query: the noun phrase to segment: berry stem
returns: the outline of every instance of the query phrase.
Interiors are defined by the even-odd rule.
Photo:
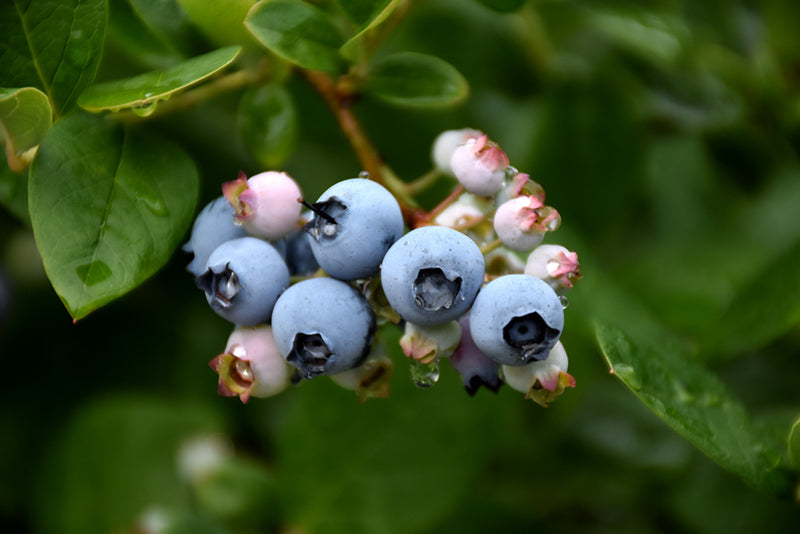
[[[302,69],[302,73],[326,103],[334,115],[343,133],[353,149],[355,154],[364,170],[369,173],[370,179],[386,187],[397,199],[404,211],[415,208],[417,204],[406,191],[405,183],[397,177],[394,173],[381,159],[377,150],[373,145],[351,107],[355,95],[344,86],[348,84],[338,84],[331,76],[319,71]]]
[[[439,169],[434,167],[430,170],[418,178],[405,184],[405,189],[408,194],[413,195],[420,193],[433,185],[437,181],[445,175]]]
[[[484,254],[486,254],[498,248],[502,245],[502,241],[498,238],[491,242],[484,245],[480,247],[480,251]]]

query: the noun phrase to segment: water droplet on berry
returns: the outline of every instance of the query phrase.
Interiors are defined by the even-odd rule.
[[[365,171],[361,171],[359,174],[359,178],[365,179],[369,179],[370,177],[370,176],[369,172]]]
[[[507,179],[512,179],[518,175],[519,173],[518,168],[517,170],[515,167],[508,165],[505,170],[505,174]]]
[[[437,361],[425,364],[415,360],[410,361],[410,373],[411,379],[415,386],[425,389],[432,387],[437,383],[440,375],[439,365]]]
[[[569,303],[569,301],[567,297],[563,295],[561,295],[558,297],[562,307],[562,309],[566,309],[568,307]]]

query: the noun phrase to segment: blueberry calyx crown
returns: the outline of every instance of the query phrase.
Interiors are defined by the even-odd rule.
[[[204,273],[195,279],[197,287],[204,291],[212,299],[212,306],[223,309],[229,309],[232,305],[234,298],[238,295],[242,288],[237,276],[228,263],[220,273],[214,273],[213,269],[209,267]]]
[[[413,284],[413,290],[414,300],[417,306],[426,311],[435,311],[451,308],[460,292],[462,279],[458,276],[451,280],[440,268],[425,268],[419,270],[416,278]]]
[[[549,353],[548,349],[559,336],[560,331],[549,327],[537,311],[526,315],[512,318],[503,329],[503,339],[507,344],[516,349],[524,361],[533,360],[545,360]]]
[[[326,373],[329,357],[333,354],[327,344],[319,333],[309,334],[301,333],[297,333],[294,340],[291,352],[286,358],[287,362],[298,366],[301,374],[303,378],[308,379]]]
[[[312,204],[308,204],[303,202],[316,216],[304,226],[304,230],[316,240],[334,238],[339,232],[339,225],[337,221],[347,210],[346,206],[334,197],[329,200]]]

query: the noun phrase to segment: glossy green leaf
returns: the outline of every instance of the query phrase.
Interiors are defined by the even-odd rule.
[[[49,280],[73,317],[78,319],[134,288],[158,270],[169,258],[189,225],[198,195],[198,174],[193,162],[179,147],[154,132],[125,128],[111,121],[79,114],[66,117],[56,122],[40,148],[30,172],[29,207],[34,234]]]
[[[147,73],[127,79],[113,81],[95,85],[86,90],[78,100],[79,105],[89,111],[96,112],[108,110],[113,111],[129,108],[144,116],[154,111],[158,101],[167,99],[177,92],[197,84],[214,75],[232,63],[242,48],[233,46],[224,48],[193,58],[167,69]]]
[[[107,0],[66,0],[55,2],[44,0],[7,0],[0,3],[0,82],[6,87],[20,87],[31,86],[40,88],[48,95],[57,113],[64,113],[74,104],[79,94],[93,81],[101,55],[107,19]]]
[[[358,30],[341,48],[342,55],[354,62],[359,56],[359,52],[362,44],[368,36],[372,34],[395,10],[400,5],[402,0],[338,0],[341,6],[358,26]]]
[[[261,165],[267,168],[279,167],[291,154],[296,142],[297,134],[297,112],[291,94],[281,85],[264,85],[249,91],[244,94],[240,103],[237,119],[240,131],[244,144]]]
[[[8,163],[13,170],[20,171],[27,167],[24,161],[20,160],[20,156],[26,151],[38,145],[47,133],[52,121],[52,111],[47,96],[36,88],[27,87],[16,89],[8,89],[0,88],[0,138],[5,144]]]
[[[501,12],[509,12],[514,11],[520,8],[525,2],[525,0],[477,0],[482,4],[487,7],[493,10]]]
[[[338,50],[345,40],[331,16],[312,5],[299,0],[262,0],[251,9],[244,24],[259,42],[276,54],[302,67],[330,72],[338,72],[342,66],[342,60]]]
[[[710,356],[732,356],[762,347],[800,324],[800,247],[800,242],[769,265],[738,293],[724,313],[709,330],[709,335],[703,342],[703,352]]]
[[[497,397],[484,395],[468,398],[456,374],[448,375],[433,390],[421,391],[410,384],[406,361],[399,361],[389,400],[373,399],[359,405],[354,392],[342,389],[330,382],[313,380],[303,390],[293,391],[293,401],[276,431],[279,486],[288,525],[304,532],[348,533],[359,532],[437,532],[436,526],[458,505],[468,484],[485,466],[488,442],[477,438],[476,434],[501,431],[493,410],[497,408]]]
[[[689,356],[684,348],[667,333],[654,326],[647,329],[625,329],[600,323],[596,330],[598,341],[613,374],[629,387],[647,406],[679,433],[721,466],[737,474],[755,487],[777,493],[785,493],[788,488],[788,481],[778,469],[782,454],[771,441],[762,437],[743,406],[733,398],[724,385],[717,377]]]
[[[102,534],[127,531],[148,512],[189,509],[192,501],[188,486],[180,477],[177,460],[181,445],[194,438],[224,431],[223,419],[212,407],[196,402],[191,403],[174,398],[139,396],[118,396],[96,400],[78,412],[68,423],[64,432],[53,437],[50,454],[45,465],[39,466],[40,486],[36,517],[38,532],[56,534]],[[173,515],[166,513],[165,520]]]
[[[252,36],[244,30],[243,23],[249,11],[257,0],[229,0],[224,2],[203,0],[177,0],[195,25],[215,42],[222,46],[235,44],[242,45],[254,43]]]
[[[468,82],[452,65],[437,57],[414,52],[401,52],[384,58],[373,65],[365,81],[364,90],[371,95],[394,105],[406,107],[442,107],[455,105],[465,99],[469,92]]]

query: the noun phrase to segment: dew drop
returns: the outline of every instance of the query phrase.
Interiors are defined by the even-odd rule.
[[[369,179],[370,177],[370,176],[369,172],[365,171],[361,171],[359,174],[359,178],[365,179]]]
[[[415,386],[423,389],[427,389],[435,385],[439,379],[440,373],[438,361],[435,361],[428,364],[424,364],[414,359],[410,364],[410,377]]]
[[[562,309],[566,309],[568,307],[569,303],[569,301],[567,297],[563,295],[561,295],[558,297],[562,307]]]
[[[155,110],[157,106],[157,102],[153,101],[149,102],[142,101],[142,102],[133,106],[131,110],[134,114],[140,117],[146,117],[152,114]]]
[[[512,179],[518,175],[519,173],[518,169],[514,167],[509,165],[506,169],[505,172],[506,178],[511,179]]]

